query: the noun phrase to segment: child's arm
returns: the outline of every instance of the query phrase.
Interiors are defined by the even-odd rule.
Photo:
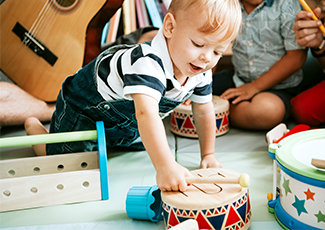
[[[228,99],[235,98],[232,103],[235,104],[239,103],[240,101],[247,100],[251,99],[254,95],[264,90],[266,90],[278,84],[283,81],[289,77],[295,72],[300,69],[306,60],[307,56],[307,50],[288,50],[286,55],[283,57],[276,63],[263,75],[254,81],[250,83],[245,84],[239,87],[226,90],[220,97],[224,99]]]
[[[201,168],[213,168],[222,167],[221,162],[216,158],[215,153],[215,139],[216,125],[214,107],[212,101],[207,103],[201,104],[192,102],[192,109],[194,116],[195,123],[196,129],[198,133],[201,153]]]
[[[157,184],[161,191],[185,191],[187,187],[185,177],[193,175],[188,170],[177,163],[172,154],[168,144],[164,127],[159,114],[158,102],[153,98],[144,94],[134,94],[133,99],[135,104],[136,116],[138,123],[138,127],[142,141],[156,170],[157,174],[156,176]]]

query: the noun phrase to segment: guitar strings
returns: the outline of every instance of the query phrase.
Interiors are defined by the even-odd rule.
[[[46,2],[43,7],[29,32],[30,33],[35,37],[41,37],[42,34],[40,33],[46,33],[44,32],[49,30],[44,30],[44,26],[49,27],[47,28],[52,28],[52,27],[55,23],[55,17],[58,13],[57,10],[51,10],[51,4],[56,4],[49,1],[56,1],[58,5],[62,5],[63,2],[67,0],[46,0]]]
[[[45,19],[42,19],[41,24],[40,22],[39,28],[41,28],[38,33],[39,38],[41,36],[41,32],[43,32],[43,35],[46,31],[50,31],[44,29],[45,27],[52,28],[55,23],[55,17],[57,14],[57,10],[51,8],[53,7],[50,5],[55,3],[51,3],[47,4],[47,7],[43,17],[45,17]],[[56,0],[51,0],[54,1]]]
[[[55,23],[56,19],[55,17],[58,13],[58,10],[54,9],[51,10],[52,6],[50,5],[55,3],[51,1],[55,1],[59,6],[64,6],[67,4],[63,4],[68,0],[46,0],[46,1],[34,22],[28,32],[31,35],[36,38],[41,38],[42,35],[49,30],[44,30],[45,26],[49,28],[52,28]],[[27,42],[24,39],[23,43]],[[43,34],[40,33],[44,32],[43,33]]]
[[[49,7],[49,4],[47,0],[46,1],[46,3],[45,3],[37,17],[32,26],[28,32],[34,36],[36,36],[36,33],[44,16],[44,14],[48,11]]]

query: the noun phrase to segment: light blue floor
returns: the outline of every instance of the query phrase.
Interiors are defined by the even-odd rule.
[[[0,213],[0,226],[4,229],[31,230],[50,229],[97,229],[139,229],[164,230],[164,222],[155,223],[130,219],[127,215],[125,209],[125,202],[127,193],[132,186],[155,185],[155,171],[146,152],[129,152],[117,151],[113,149],[108,153],[110,197],[109,201],[96,201],[43,207],[5,212]],[[272,191],[272,161],[267,152],[267,144],[265,140],[265,132],[250,132],[231,128],[228,133],[216,138],[216,154],[223,164],[224,168],[233,170],[242,173],[248,173],[251,178],[249,193],[251,201],[252,221],[250,230],[271,229],[282,229],[275,220],[274,215],[268,212],[266,194]],[[197,140],[176,136],[169,131],[169,121],[167,117],[164,121],[169,144],[179,163],[191,170],[199,169],[199,146]],[[34,152],[30,146],[1,149],[1,160],[7,159],[34,156]],[[25,135],[22,127],[7,127],[1,129],[1,138],[5,137]],[[287,128],[293,128],[295,123],[288,123]]]

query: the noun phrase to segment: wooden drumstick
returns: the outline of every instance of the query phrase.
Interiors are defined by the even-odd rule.
[[[314,157],[311,162],[312,165],[318,168],[325,169],[325,160],[318,159],[314,159]]]
[[[220,177],[186,177],[186,182],[190,184],[195,183],[209,183],[228,184],[238,184],[242,187],[245,188],[249,186],[250,182],[250,178],[248,174],[244,173],[237,177],[226,177],[228,178]]]

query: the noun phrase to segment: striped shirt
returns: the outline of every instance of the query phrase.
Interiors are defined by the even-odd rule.
[[[145,94],[151,96],[159,102],[162,96],[177,101],[183,101],[190,92],[190,98],[193,102],[200,103],[205,103],[212,100],[212,74],[211,70],[189,78],[184,86],[181,86],[174,76],[173,69],[173,65],[169,55],[167,45],[161,29],[158,33],[151,42],[147,42],[142,44],[133,46],[130,48],[118,50],[115,54],[103,56],[99,62],[97,74],[98,91],[105,100],[109,101],[125,99],[132,100],[132,94]]]

